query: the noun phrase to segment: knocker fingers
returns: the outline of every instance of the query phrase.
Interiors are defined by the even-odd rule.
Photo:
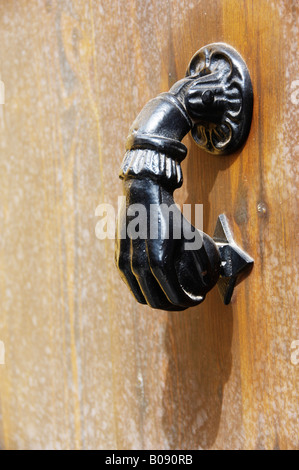
[[[169,310],[181,310],[180,306],[173,305],[167,298],[154,276],[151,270],[148,257],[146,250],[146,244],[145,240],[139,239],[131,240],[131,250],[132,256],[131,261],[132,271],[147,303],[151,308]]]
[[[178,306],[184,309],[198,304],[202,302],[203,298],[202,296],[195,296],[187,292],[179,281],[177,272],[175,268],[175,256],[181,252],[180,246],[185,242],[182,240],[173,240],[169,239],[166,244],[164,240],[147,240],[146,243],[150,267],[152,273],[171,304]],[[190,264],[186,267],[189,272],[194,272],[194,263],[196,262],[194,256],[190,260]]]
[[[131,252],[130,241],[129,237],[124,239],[117,239],[116,254],[116,264],[120,272],[122,278],[129,288],[129,289],[135,297],[138,302],[142,304],[146,304],[147,303],[142,292],[140,288],[137,280],[132,272],[131,265]]]

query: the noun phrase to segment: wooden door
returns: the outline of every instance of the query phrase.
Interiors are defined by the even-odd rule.
[[[118,0],[26,0],[0,1],[0,39],[1,79],[5,86],[5,104],[0,106],[0,178],[1,196],[0,287],[1,291],[0,340],[5,352],[5,365],[0,365],[0,446],[7,449],[298,449],[298,243],[297,239],[298,121],[299,84],[298,67],[298,3],[294,0]],[[218,41],[227,42],[239,51],[249,67],[254,89],[254,109],[252,126],[246,146],[237,154],[218,158],[201,152],[189,137],[185,140],[190,154],[183,163],[184,187],[175,193],[177,202],[204,203],[204,231],[212,235],[218,215],[226,212],[237,242],[255,259],[255,265],[250,277],[236,289],[231,305],[224,307],[215,288],[202,305],[180,313],[157,311],[137,304],[121,280],[114,265],[114,240],[97,240],[95,210],[100,202],[116,205],[122,188],[117,175],[129,126],[144,104],[184,75],[189,60],[199,47]]]

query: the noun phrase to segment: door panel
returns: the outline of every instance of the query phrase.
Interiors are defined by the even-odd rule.
[[[5,85],[5,105],[0,105],[1,150],[0,337],[5,346],[5,365],[0,365],[0,444],[3,449],[71,448],[124,449],[298,449],[298,370],[295,340],[299,340],[298,321],[297,191],[298,170],[298,2],[290,0],[234,0],[188,1],[176,0],[82,1],[51,0],[7,2],[0,0],[1,78]],[[180,313],[156,311],[136,303],[121,280],[114,265],[114,240],[97,240],[95,208],[103,202],[116,205],[122,190],[117,177],[129,126],[143,105],[183,76],[190,58],[203,44],[226,41],[240,52],[249,67],[254,89],[254,112],[251,132],[243,149],[232,156],[214,157],[200,151],[188,136],[185,142],[190,152],[183,163],[184,187],[176,192],[177,203],[203,203],[205,232],[212,235],[219,213],[227,213],[236,240],[256,261],[251,275],[236,289],[231,305],[223,306],[215,288],[202,305]]]

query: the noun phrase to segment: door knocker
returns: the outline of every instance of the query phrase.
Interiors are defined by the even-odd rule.
[[[220,155],[232,153],[243,145],[248,135],[252,119],[253,96],[251,81],[246,65],[240,55],[231,47],[221,42],[202,47],[191,59],[185,78],[175,83],[169,91],[161,94],[147,103],[134,122],[130,130],[126,146],[126,152],[121,168],[120,177],[123,181],[126,203],[120,212],[118,219],[116,262],[124,280],[138,301],[154,308],[166,310],[182,310],[200,303],[217,282],[225,305],[229,303],[235,286],[249,271],[254,261],[235,244],[225,214],[219,216],[213,238],[193,227],[174,204],[173,192],[182,185],[181,161],[186,157],[187,149],[180,140],[190,131],[195,142],[209,153]],[[135,232],[130,229],[137,211],[145,213],[147,217],[134,224]]]

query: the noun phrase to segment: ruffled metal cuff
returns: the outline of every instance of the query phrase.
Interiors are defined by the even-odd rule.
[[[121,168],[120,175],[119,175],[121,179],[138,178],[148,177],[155,180],[163,186],[174,190],[182,185],[183,181],[182,173],[180,163],[164,154],[154,150],[148,149],[133,149],[126,152]]]

